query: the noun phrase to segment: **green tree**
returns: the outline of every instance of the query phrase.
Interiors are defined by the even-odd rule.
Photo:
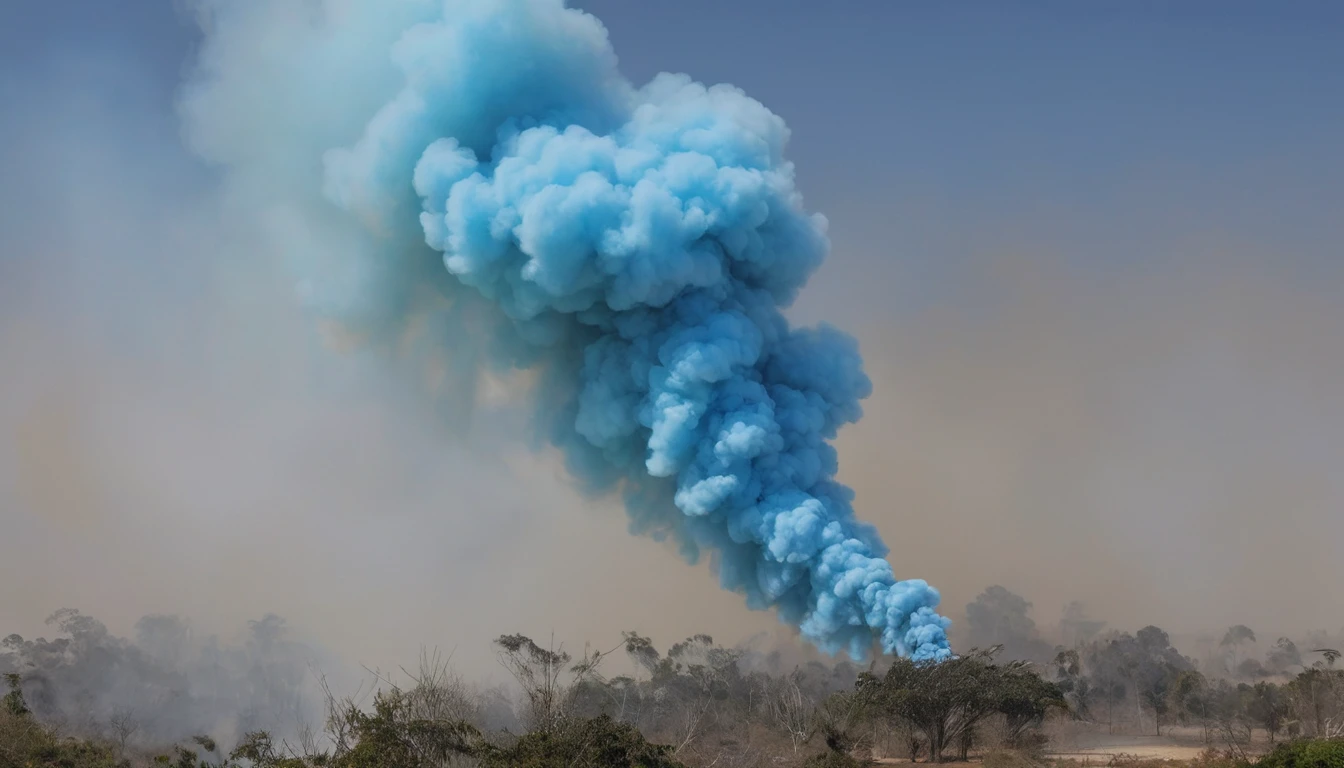
[[[998,647],[985,651],[976,651],[941,662],[917,662],[906,659],[896,660],[882,678],[869,674],[862,675],[857,685],[859,692],[868,696],[874,710],[909,724],[923,735],[929,746],[929,759],[941,763],[948,747],[957,743],[963,758],[969,748],[977,725],[996,711],[1004,713],[1020,735],[1050,709],[1064,704],[1062,694],[1056,685],[1043,681],[1023,661],[1002,665],[993,662]]]
[[[1276,674],[1284,674],[1294,667],[1302,667],[1302,656],[1296,644],[1290,638],[1280,637],[1266,655],[1266,666],[1269,671]]]
[[[1180,673],[1172,685],[1171,694],[1172,703],[1178,719],[1182,724],[1199,723],[1204,732],[1205,740],[1208,741],[1208,729],[1210,718],[1210,693],[1207,679],[1196,670],[1187,670]]]
[[[1344,722],[1344,670],[1333,669],[1327,664],[1320,662],[1305,669],[1284,687],[1297,719],[1310,728],[1310,734],[1317,736],[1324,736],[1333,723]]]
[[[6,673],[4,678],[9,690],[3,698],[3,709],[14,717],[24,717],[31,714],[22,692],[22,677],[16,673]]]
[[[1108,720],[1114,706],[1128,697],[1135,713],[1136,726],[1142,727],[1144,704],[1154,713],[1155,732],[1160,734],[1162,724],[1169,711],[1171,689],[1180,673],[1194,668],[1194,664],[1171,646],[1169,634],[1154,626],[1146,626],[1134,635],[1113,632],[1085,648],[1083,656],[1084,666],[1089,670],[1108,705]]]
[[[1247,712],[1255,722],[1265,729],[1271,744],[1275,742],[1278,734],[1283,728],[1291,712],[1288,700],[1278,685],[1267,681],[1261,681],[1254,685]]]
[[[448,765],[454,758],[475,754],[480,735],[474,727],[461,721],[425,719],[413,716],[407,694],[395,691],[376,695],[372,713],[353,708],[348,712],[348,722],[355,742],[353,747],[334,761],[335,768],[410,768]]]
[[[1232,661],[1228,665],[1229,670],[1236,668],[1239,648],[1247,644],[1252,644],[1256,642],[1255,633],[1245,625],[1239,624],[1231,627],[1226,631],[1219,645],[1230,655]]]
[[[1051,646],[1042,639],[1034,621],[1030,615],[1032,604],[1024,598],[1001,586],[995,585],[988,588],[966,607],[967,625],[970,646],[983,647],[1002,646],[1002,658],[1045,662],[1050,659]]]
[[[1052,662],[1056,684],[1068,703],[1070,712],[1074,719],[1087,721],[1091,720],[1090,704],[1095,695],[1095,691],[1089,678],[1083,675],[1081,659],[1078,649],[1061,647],[1056,649],[1056,654]]]
[[[996,710],[1005,716],[1006,738],[1009,745],[1019,748],[1033,747],[1038,745],[1029,743],[1028,735],[1041,725],[1049,713],[1054,710],[1067,711],[1069,706],[1059,685],[1045,680],[1025,664],[1016,663],[1007,665],[1000,670],[995,686]]]

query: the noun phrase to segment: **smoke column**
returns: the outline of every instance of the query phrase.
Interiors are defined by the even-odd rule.
[[[443,348],[468,381],[482,370],[526,372],[541,436],[562,450],[572,475],[587,493],[623,493],[635,533],[675,541],[689,561],[710,556],[725,588],[743,593],[752,609],[772,609],[823,650],[865,657],[877,638],[885,652],[932,660],[949,655],[938,592],[921,580],[897,581],[875,529],[855,519],[851,491],[835,481],[838,455],[830,443],[842,425],[857,420],[871,387],[854,340],[832,328],[791,329],[782,313],[827,253],[826,221],[805,211],[783,151],[789,132],[781,119],[734,87],[701,85],[684,76],[663,74],[639,88],[624,80],[601,22],[556,0],[412,0],[364,4],[347,0],[324,5],[334,42],[324,56],[298,57],[294,79],[319,77],[325,67],[333,78],[300,97],[334,113],[333,100],[350,99],[348,110],[367,109],[352,140],[322,146],[322,195],[355,222],[370,245],[357,256],[316,268],[302,288],[314,308],[363,328],[402,322],[430,297],[437,310],[420,316],[421,337]],[[392,99],[356,105],[362,91],[335,78],[354,72],[345,55],[378,47],[386,40],[397,80]],[[215,57],[207,40],[201,82],[230,80]],[[221,2],[206,33],[227,39],[231,11]],[[210,127],[196,125],[197,140],[210,148]]]

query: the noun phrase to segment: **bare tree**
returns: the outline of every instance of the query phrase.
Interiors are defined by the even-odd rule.
[[[1250,743],[1253,735],[1251,726],[1242,718],[1235,714],[1223,714],[1216,719],[1216,730],[1230,754],[1234,755],[1237,759],[1244,762],[1248,760],[1246,748]]]
[[[860,686],[856,691],[835,693],[828,697],[815,709],[813,736],[821,736],[827,749],[832,753],[847,754],[862,747],[869,746],[861,726],[873,713],[873,706],[877,689],[870,686]]]
[[[572,656],[561,648],[556,650],[553,640],[550,648],[543,648],[526,636],[516,634],[501,636],[495,640],[498,660],[520,685],[527,702],[526,721],[531,729],[547,732],[554,730],[562,717],[566,685],[562,685],[561,678],[572,660]]]
[[[526,699],[525,718],[530,729],[543,732],[552,732],[561,726],[568,713],[574,692],[586,684],[605,686],[606,682],[599,673],[599,666],[606,657],[627,646],[629,637],[618,646],[605,651],[585,649],[584,654],[576,663],[569,653],[555,646],[553,638],[549,648],[543,648],[526,636],[516,634],[501,636],[495,640],[498,660],[519,684]]]
[[[115,746],[118,758],[124,756],[127,745],[134,735],[140,728],[140,723],[135,717],[133,708],[119,706],[114,708],[109,718],[109,728],[111,739]]]
[[[1250,628],[1243,624],[1239,624],[1231,627],[1227,630],[1219,644],[1227,656],[1225,663],[1226,668],[1229,673],[1235,673],[1238,669],[1240,661],[1239,656],[1239,650],[1243,645],[1256,643],[1256,635]]]
[[[337,696],[331,689],[329,682],[325,676],[318,676],[318,685],[323,695],[326,714],[325,732],[333,750],[333,757],[339,758],[350,752],[356,744],[355,726],[350,715],[359,710],[363,699],[367,693],[362,685],[354,692],[345,696]]]
[[[479,704],[472,689],[450,666],[451,654],[444,659],[437,650],[430,652],[422,651],[418,670],[414,674],[402,668],[402,672],[414,683],[406,691],[409,715],[417,719],[429,721],[456,721],[476,724],[479,719]]]
[[[773,723],[788,735],[795,755],[812,734],[815,721],[813,714],[814,703],[804,691],[800,683],[801,674],[796,668],[792,674],[779,677],[764,676],[762,695],[766,709]]]

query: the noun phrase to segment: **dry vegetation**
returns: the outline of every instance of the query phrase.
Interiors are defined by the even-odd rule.
[[[579,654],[520,635],[500,636],[494,649],[513,686],[485,689],[464,682],[444,659],[427,654],[416,671],[372,675],[371,684],[350,697],[336,693],[311,671],[311,658],[274,616],[252,624],[247,642],[235,648],[193,641],[178,620],[155,616],[142,622],[137,642],[119,640],[93,619],[65,610],[51,619],[61,634],[56,640],[5,638],[0,660],[9,688],[0,712],[0,768],[111,768],[135,766],[174,768],[375,768],[557,766],[739,768],[967,761],[998,768],[1096,766],[1230,768],[1258,762],[1271,768],[1344,768],[1344,672],[1333,649],[1301,653],[1289,640],[1276,643],[1261,666],[1296,665],[1274,676],[1248,680],[1235,677],[1249,630],[1234,627],[1225,638],[1232,675],[1213,676],[1173,648],[1166,633],[1152,626],[1131,634],[1095,630],[1069,647],[1052,647],[1046,661],[1008,658],[1045,651],[1018,614],[1026,604],[1005,591],[982,599],[970,628],[991,626],[1008,641],[934,665],[887,659],[869,666],[813,662],[792,668],[697,635],[663,650],[633,631],[609,647]],[[317,696],[306,709],[302,700],[315,688]]]

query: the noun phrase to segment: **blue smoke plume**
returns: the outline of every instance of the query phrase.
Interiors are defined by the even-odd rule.
[[[635,532],[676,541],[690,561],[709,554],[725,588],[743,593],[752,609],[772,609],[823,650],[866,657],[876,638],[885,652],[935,660],[950,654],[937,592],[922,580],[897,581],[875,529],[854,519],[851,490],[836,482],[837,454],[830,442],[842,425],[857,420],[871,387],[854,340],[831,328],[792,329],[782,314],[827,253],[826,221],[805,211],[783,152],[789,132],[781,119],[739,90],[665,74],[638,88],[623,78],[601,22],[556,0],[400,0],[378,13],[403,17],[406,24],[390,50],[401,90],[371,111],[358,140],[325,154],[323,194],[382,244],[382,259],[365,263],[352,284],[365,286],[365,311],[398,314],[393,304],[427,285],[467,306],[483,298],[500,319],[491,331],[491,364],[534,372],[539,421],[585,491],[624,494]],[[437,340],[458,349],[473,343],[451,313],[438,316]],[[433,269],[396,253],[421,248],[420,239],[436,252]],[[341,83],[331,83],[319,98],[343,99]],[[336,303],[312,287],[312,300]]]

